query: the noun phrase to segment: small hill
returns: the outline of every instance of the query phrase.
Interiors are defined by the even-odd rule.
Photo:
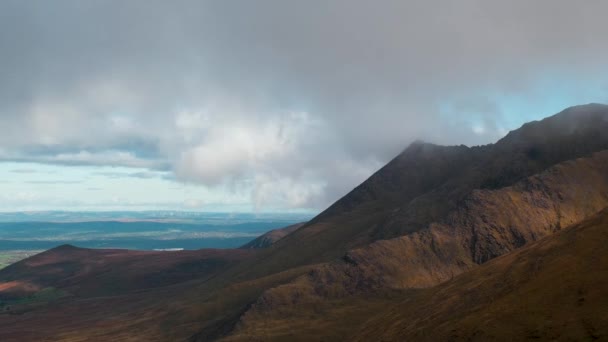
[[[275,243],[279,240],[290,234],[296,230],[304,225],[306,223],[299,223],[282,228],[272,230],[262,235],[248,243],[240,247],[242,249],[254,249],[265,248],[269,247]]]
[[[63,245],[23,260],[7,267],[0,272],[0,284],[14,284],[0,289],[0,299],[33,294],[41,289],[49,287],[57,288],[73,295],[84,296],[110,295],[132,291],[164,286],[213,276],[217,272],[226,268],[253,255],[252,251],[240,250],[209,249],[194,251],[139,251],[120,249],[92,249],[80,248],[69,245]]]

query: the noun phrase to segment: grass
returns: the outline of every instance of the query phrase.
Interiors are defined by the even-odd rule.
[[[41,252],[43,252],[39,250],[7,250],[3,251],[0,251],[0,270],[12,264]]]
[[[0,300],[0,313],[17,314],[22,314],[31,310],[37,307],[44,306],[51,302],[67,296],[66,292],[52,287],[48,287],[28,296],[16,299],[4,300]]]
[[[49,302],[62,297],[65,296],[65,292],[61,290],[52,287],[48,287],[41,290],[30,296],[19,298],[20,299],[0,301],[0,307],[8,305],[23,305],[39,303]]]

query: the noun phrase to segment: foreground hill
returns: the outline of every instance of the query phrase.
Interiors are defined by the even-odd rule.
[[[363,324],[395,299],[403,299],[479,271],[499,256],[517,253],[518,249],[592,217],[608,206],[608,125],[608,105],[588,105],[570,108],[552,117],[525,125],[494,144],[478,147],[455,146],[447,147],[416,142],[367,180],[314,219],[280,238],[267,247],[235,250],[149,253],[84,250],[66,246],[18,263],[0,272],[0,298],[7,298],[10,308],[0,319],[0,340],[90,340],[207,341],[222,338],[292,339],[321,335],[330,340],[352,335],[351,325]],[[362,335],[374,334],[372,326],[365,325]],[[341,317],[349,318],[349,325],[344,325]],[[277,326],[277,331],[269,331],[268,326]]]

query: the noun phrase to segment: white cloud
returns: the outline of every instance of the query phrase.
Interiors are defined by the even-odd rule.
[[[366,1],[358,0],[316,1],[259,0],[254,2],[198,1],[107,1],[82,3],[71,0],[57,0],[51,4],[7,1],[0,3],[0,128],[0,160],[68,165],[108,165],[174,172],[175,180],[205,185],[193,189],[211,197],[207,190],[223,192],[226,204],[247,200],[256,207],[323,207],[345,193],[416,138],[434,142],[477,144],[492,141],[523,122],[553,113],[570,104],[608,101],[605,57],[608,53],[608,31],[604,18],[608,2],[595,1],[582,5],[567,0],[511,1]]]

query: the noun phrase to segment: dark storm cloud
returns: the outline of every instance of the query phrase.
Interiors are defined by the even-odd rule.
[[[0,120],[0,159],[72,165],[119,165],[174,170],[177,179],[211,185],[251,186],[252,200],[259,204],[282,202],[292,206],[322,206],[343,193],[416,138],[441,143],[486,143],[503,135],[508,116],[496,97],[539,101],[548,82],[559,91],[561,82],[581,85],[579,91],[607,84],[604,58],[608,52],[608,30],[603,17],[608,10],[606,1],[428,1],[287,1],[283,0],[229,1],[6,1],[0,2]],[[546,113],[517,113],[531,119]]]

